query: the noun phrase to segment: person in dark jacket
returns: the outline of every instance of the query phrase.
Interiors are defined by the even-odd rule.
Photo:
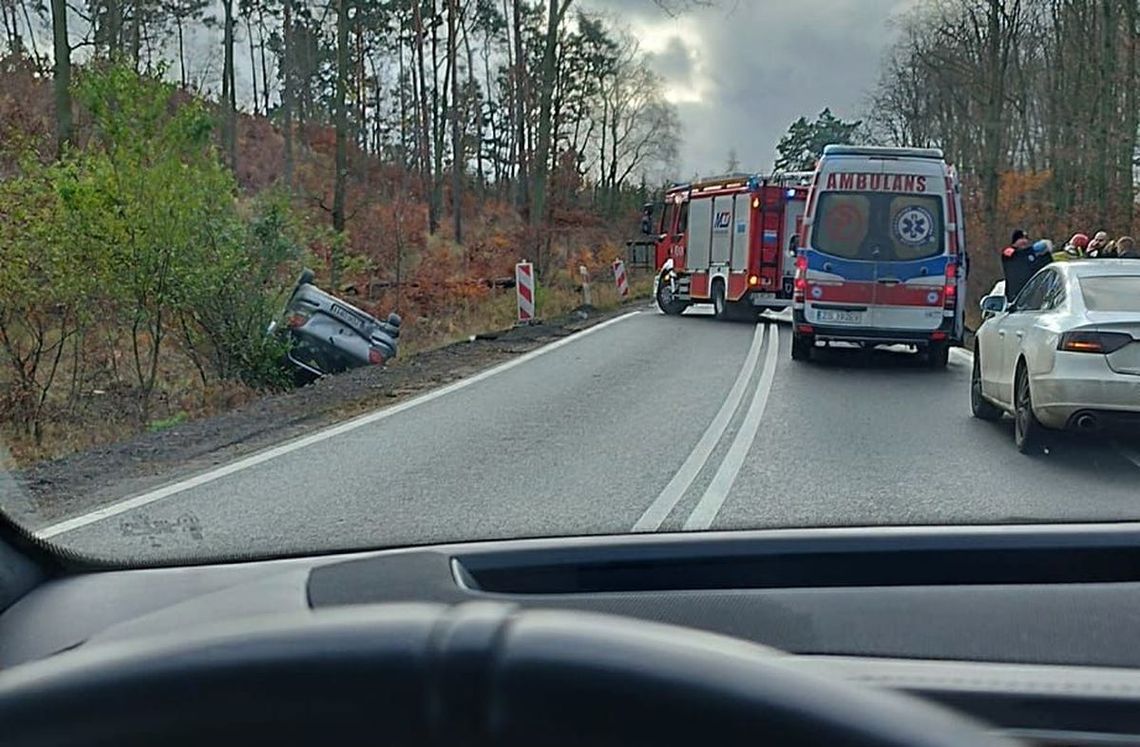
[[[1122,258],[1140,259],[1140,251],[1137,250],[1134,238],[1130,236],[1122,236],[1116,240],[1117,257]]]
[[[1008,301],[1014,300],[1025,284],[1040,268],[1050,263],[1052,258],[1048,251],[1040,252],[1036,251],[1023,230],[1018,229],[1013,232],[1010,244],[1002,252],[1002,265],[1005,282],[1005,294]]]

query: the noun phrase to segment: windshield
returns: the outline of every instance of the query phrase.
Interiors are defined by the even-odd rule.
[[[1086,307],[1091,311],[1140,313],[1140,275],[1134,276],[1104,277],[1079,277],[1079,284]]]
[[[938,255],[944,251],[944,229],[942,217],[942,197],[908,194],[827,192],[821,194],[816,212],[817,226],[812,237],[812,247],[821,252],[846,259],[887,262],[916,260]]]
[[[484,540],[657,532],[1140,520],[1140,390],[1133,372],[1140,289],[1127,261],[1139,229],[1134,15],[1090,2],[598,0],[279,0],[10,2],[0,7],[0,514],[65,556],[142,564],[280,556]],[[1060,263],[1041,302],[983,313],[979,301],[994,290],[1016,298],[1047,263]],[[1080,294],[1091,311],[1113,311],[1112,331],[1089,339]],[[1099,43],[1071,42],[1090,17]]]

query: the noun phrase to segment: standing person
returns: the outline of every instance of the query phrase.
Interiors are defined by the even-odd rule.
[[[1087,256],[1097,258],[1107,256],[1105,252],[1109,243],[1109,237],[1106,231],[1101,230],[1097,232],[1089,243],[1087,251]]]
[[[1130,236],[1122,236],[1116,240],[1117,256],[1121,258],[1140,259],[1140,251],[1137,250],[1134,238]]]
[[[1050,263],[1052,259],[1049,253],[1036,251],[1023,230],[1019,229],[1013,232],[1009,246],[1002,250],[1002,265],[1005,282],[1005,293],[1007,300],[1013,301],[1029,279],[1042,267]]]

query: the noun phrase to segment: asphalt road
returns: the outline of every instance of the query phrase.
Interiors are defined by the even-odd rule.
[[[180,482],[37,529],[40,535],[84,553],[143,559],[259,554],[406,545],[450,540],[641,531],[803,526],[1140,519],[1140,446],[1069,437],[1060,438],[1045,455],[1023,457],[1012,446],[1012,424],[972,420],[968,404],[969,358],[956,350],[946,371],[929,371],[910,353],[828,349],[811,364],[791,362],[789,323],[777,317],[755,325],[716,322],[703,311],[669,318],[647,307],[432,393]]]

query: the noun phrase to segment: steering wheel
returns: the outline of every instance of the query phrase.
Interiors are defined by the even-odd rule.
[[[780,652],[727,637],[624,618],[569,611],[522,611],[505,604],[478,602],[451,607],[415,604],[364,606],[247,619],[198,630],[195,634],[82,647],[0,673],[0,722],[5,743],[23,745],[333,744],[551,746],[616,745],[857,745],[871,747],[951,747],[1013,744],[954,714],[913,698],[810,676],[781,663]]]

